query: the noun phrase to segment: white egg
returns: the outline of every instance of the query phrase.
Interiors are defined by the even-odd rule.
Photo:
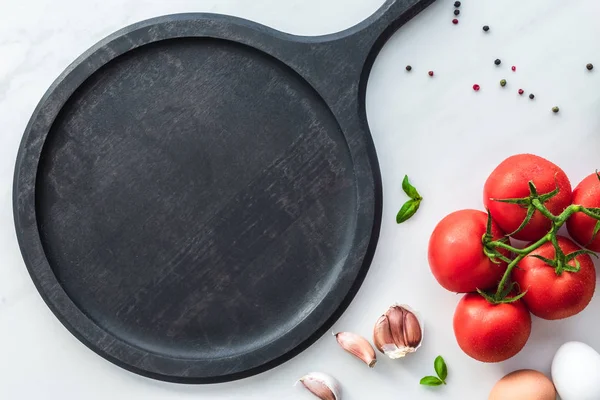
[[[551,373],[555,387],[562,400],[596,400],[600,399],[600,354],[591,347],[581,342],[567,342],[560,347],[556,353],[552,362]]]

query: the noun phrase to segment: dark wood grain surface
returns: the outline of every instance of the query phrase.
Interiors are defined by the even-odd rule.
[[[377,160],[366,121],[364,101],[368,73],[381,46],[392,32],[434,0],[391,0],[362,24],[338,34],[312,38],[291,36],[238,18],[204,14],[167,16],[137,24],[118,32],[88,51],[59,78],[40,102],[24,135],[16,167],[14,195],[15,221],[23,256],[35,284],[50,308],[72,333],[98,354],[129,370],[158,379],[190,383],[205,383],[236,379],[263,371],[296,355],[324,333],[347,307],[367,272],[377,242],[381,213],[381,186]]]

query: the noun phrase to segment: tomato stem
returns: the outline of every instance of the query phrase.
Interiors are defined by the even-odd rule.
[[[560,216],[556,216],[551,213],[539,199],[533,199],[532,201],[532,205],[542,214],[547,218],[554,222],[559,222],[559,221],[561,217]]]
[[[504,290],[506,285],[510,278],[512,271],[518,264],[521,261],[532,252],[537,249],[550,240],[550,233],[549,233],[543,237],[533,244],[523,249],[519,249],[513,248],[518,255],[508,266],[498,286],[496,293],[496,298],[499,299]]]
[[[555,248],[556,258],[556,266],[555,271],[559,276],[567,266],[564,254],[558,245],[557,236],[558,231],[574,213],[581,212],[595,219],[600,221],[600,215],[596,212],[579,205],[571,205],[558,215],[553,215],[539,198],[536,193],[532,191],[531,205],[538,211],[552,222],[552,226],[548,233],[532,244],[526,247],[521,249],[514,247],[507,243],[505,238],[498,240],[492,240],[489,235],[485,235],[483,239],[484,246],[488,249],[495,250],[496,255],[499,249],[507,250],[516,256],[508,265],[493,297],[494,301],[499,303],[503,301],[503,294],[506,294],[506,288],[510,281],[510,277],[513,270],[520,262],[532,252],[539,248],[546,243],[551,242]]]

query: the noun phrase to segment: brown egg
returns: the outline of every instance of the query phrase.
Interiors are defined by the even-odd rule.
[[[497,382],[491,391],[488,400],[555,400],[557,395],[553,384],[550,379],[540,372],[533,370],[520,370],[510,373]]]

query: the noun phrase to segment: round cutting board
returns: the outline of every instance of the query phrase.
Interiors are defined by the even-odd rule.
[[[24,134],[15,171],[14,206],[16,227],[23,257],[40,294],[59,319],[76,337],[101,356],[133,372],[163,380],[190,383],[208,383],[237,379],[264,371],[293,357],[326,332],[351,301],[367,272],[378,238],[381,214],[381,185],[377,160],[366,121],[364,100],[366,81],[375,57],[391,33],[434,0],[390,0],[373,16],[350,30],[317,38],[288,35],[245,20],[210,14],[187,14],[162,17],[130,26],[95,45],[64,72],[40,102]]]

